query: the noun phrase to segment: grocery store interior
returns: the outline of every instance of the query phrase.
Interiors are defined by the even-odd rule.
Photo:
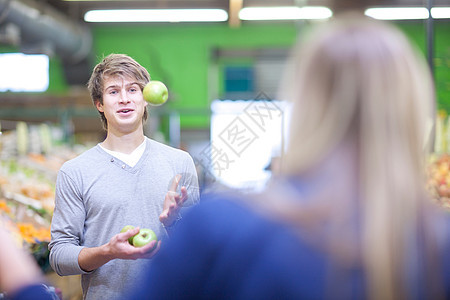
[[[151,78],[165,83],[169,91],[169,100],[161,106],[149,106],[149,118],[144,127],[146,136],[190,153],[196,165],[201,189],[216,181],[233,188],[256,191],[263,189],[271,176],[271,164],[281,154],[287,133],[289,104],[278,98],[278,88],[291,48],[300,36],[316,23],[325,22],[335,14],[348,10],[357,10],[371,17],[385,20],[398,26],[425,57],[434,76],[436,91],[436,111],[433,153],[429,160],[431,182],[429,188],[437,204],[450,211],[450,174],[449,167],[450,135],[450,3],[446,0],[276,0],[0,0],[0,214],[9,220],[8,225],[18,244],[29,249],[50,281],[58,290],[63,299],[81,299],[79,276],[58,277],[49,267],[47,245],[50,238],[50,223],[54,205],[54,191],[57,172],[63,163],[104,140],[105,131],[86,87],[92,69],[101,58],[111,53],[124,53],[134,58],[149,71]],[[240,126],[248,131],[242,143],[232,143],[226,133],[228,129],[238,130]],[[152,10],[168,12],[167,16],[152,14]],[[385,16],[382,9],[395,9]],[[150,14],[139,13],[145,10]]]

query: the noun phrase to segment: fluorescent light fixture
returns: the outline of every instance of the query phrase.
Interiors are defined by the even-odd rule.
[[[246,7],[242,9],[239,13],[239,18],[242,20],[286,20],[309,19],[326,19],[332,17],[332,12],[328,7],[314,6],[299,7],[295,6],[281,6],[279,7]]]
[[[391,8],[370,8],[365,11],[365,15],[366,15],[375,19],[384,20],[397,20],[420,19],[425,19],[429,18],[429,13],[427,8],[423,7],[395,7]]]
[[[228,15],[226,11],[221,9],[113,9],[111,10],[92,10],[85,13],[84,20],[87,22],[219,22],[228,20]]]
[[[434,19],[450,19],[450,7],[433,7],[431,10],[431,14]]]

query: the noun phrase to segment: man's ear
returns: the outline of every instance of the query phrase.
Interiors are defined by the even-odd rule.
[[[100,112],[104,112],[103,110],[103,106],[101,102],[97,100],[96,102],[95,100],[95,105],[98,111]]]

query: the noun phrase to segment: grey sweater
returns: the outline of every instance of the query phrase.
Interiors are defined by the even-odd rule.
[[[85,272],[78,266],[78,255],[83,247],[96,247],[106,243],[126,225],[131,225],[152,229],[163,243],[168,234],[159,222],[159,215],[162,211],[164,198],[175,175],[183,174],[177,191],[184,185],[188,191],[188,200],[185,207],[199,202],[199,192],[196,170],[191,156],[187,153],[146,138],[146,150],[136,165],[132,168],[106,152],[98,145],[64,164],[58,174],[56,185],[55,207],[51,228],[52,239],[49,245],[51,266],[60,276],[81,274],[84,299],[111,299],[120,298],[132,282],[136,282],[142,269],[146,266],[146,259],[130,260],[116,259],[91,272]]]

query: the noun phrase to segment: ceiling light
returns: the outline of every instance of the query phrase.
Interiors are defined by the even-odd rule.
[[[433,7],[431,10],[431,14],[434,19],[450,19],[450,7]]]
[[[384,20],[396,20],[419,19],[425,19],[429,18],[429,13],[427,8],[423,7],[397,7],[393,8],[370,8],[365,11],[365,15],[366,15],[375,19]]]
[[[219,22],[228,20],[228,15],[226,11],[221,9],[116,9],[114,10],[92,10],[85,13],[84,20],[87,22]]]
[[[287,6],[282,6],[280,7],[247,7],[242,9],[239,13],[239,18],[242,20],[286,20],[309,19],[324,19],[332,17],[332,12],[329,8],[317,6],[318,7],[311,6],[307,7]]]

